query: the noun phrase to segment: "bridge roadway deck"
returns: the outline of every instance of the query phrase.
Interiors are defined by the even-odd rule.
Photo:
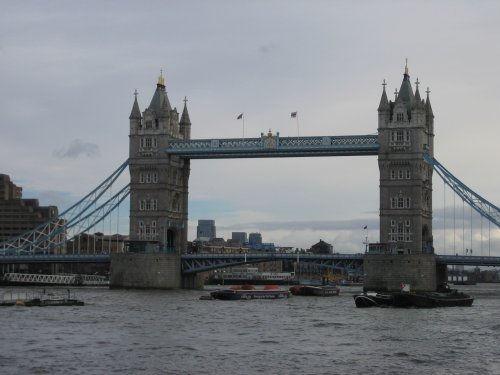
[[[233,265],[248,263],[255,263],[280,260],[298,261],[337,262],[363,262],[363,258],[364,254],[334,254],[324,255],[302,254],[268,253],[243,253],[241,254],[182,254],[182,259],[184,272],[192,273],[201,272],[211,269],[221,268]],[[110,254],[55,254],[53,255],[0,255],[0,264],[27,264],[50,263],[110,263]],[[437,264],[450,265],[481,266],[493,266],[500,267],[500,257],[494,256],[475,256],[453,255],[436,255]]]

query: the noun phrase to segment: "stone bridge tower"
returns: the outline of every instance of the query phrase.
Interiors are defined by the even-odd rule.
[[[130,189],[130,221],[128,253],[120,258],[119,254],[113,256],[111,266],[111,285],[120,287],[139,287],[168,288],[181,286],[180,265],[180,254],[187,248],[188,192],[188,183],[190,172],[190,161],[166,153],[168,139],[191,139],[191,124],[185,99],[183,113],[180,118],[176,108],[172,109],[166,90],[165,79],[161,73],[158,79],[155,92],[149,105],[141,115],[136,93],[130,117],[129,152]]]
[[[145,247],[157,247],[160,252],[171,253],[178,253],[186,249],[188,209],[188,182],[190,171],[190,160],[168,155],[165,151],[168,139],[190,139],[191,125],[185,99],[183,112],[180,119],[176,108],[172,109],[165,87],[165,79],[161,73],[149,107],[141,115],[136,95],[130,117],[129,154],[129,167],[131,180],[130,195],[130,240],[132,246]]]
[[[429,89],[425,100],[421,100],[418,78],[414,94],[407,65],[399,91],[396,90],[394,102],[388,100],[384,81],[383,90],[378,109],[378,135],[379,149],[378,160],[380,175],[380,245],[371,247],[365,262],[365,289],[384,290],[399,290],[401,283],[409,283],[414,290],[434,290],[436,286],[436,267],[434,253],[432,231],[432,167],[423,160],[424,153],[434,156],[434,117],[429,97]]]

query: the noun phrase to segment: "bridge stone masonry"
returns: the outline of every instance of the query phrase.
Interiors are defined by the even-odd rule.
[[[410,283],[414,290],[428,291],[435,290],[439,282],[446,280],[446,267],[437,263],[434,253],[432,230],[432,166],[424,161],[424,155],[434,156],[434,117],[429,97],[429,89],[425,100],[421,99],[418,79],[414,93],[406,66],[402,82],[394,102],[388,100],[384,84],[378,108],[378,135],[299,137],[282,137],[269,131],[258,138],[191,140],[191,126],[186,99],[180,120],[176,108],[172,109],[165,88],[165,79],[161,73],[150,106],[141,114],[136,94],[130,117],[130,156],[129,160],[130,180],[130,245],[128,254],[112,254],[110,287],[149,287],[153,288],[202,287],[202,281],[198,274],[191,272],[181,273],[181,256],[187,247],[188,187],[191,159],[336,156],[377,155],[380,174],[380,243],[371,247],[364,257],[365,289],[381,291],[399,290],[401,282]]]

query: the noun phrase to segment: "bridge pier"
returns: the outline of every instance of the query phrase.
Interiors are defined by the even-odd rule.
[[[204,279],[203,274],[199,273],[201,274],[191,274],[182,276],[182,287],[185,289],[203,289],[204,285]]]
[[[166,254],[156,253],[148,254],[126,253],[111,254],[110,279],[110,288],[136,288],[171,289],[181,287],[181,258],[179,254]]]
[[[435,291],[437,286],[438,278],[440,281],[443,273],[440,266],[439,273],[438,271],[434,254],[366,254],[364,257],[364,272],[365,274],[363,287],[365,291],[388,292],[392,292],[401,291],[401,283],[410,284],[411,290],[418,291]]]

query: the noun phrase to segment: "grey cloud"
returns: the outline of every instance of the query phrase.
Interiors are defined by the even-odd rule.
[[[260,47],[258,51],[265,55],[266,55],[274,51],[278,48],[276,44],[274,42],[270,42]]]
[[[82,155],[90,158],[92,157],[99,156],[100,154],[99,146],[97,144],[89,143],[83,141],[79,139],[76,139],[71,142],[67,148],[62,148],[54,151],[53,154],[55,157],[62,158],[68,158],[75,159]]]
[[[338,230],[362,230],[366,225],[370,230],[377,229],[378,231],[379,224],[377,220],[371,219],[364,220],[360,219],[353,220],[336,220],[314,221],[289,221],[248,223],[236,224],[223,227],[220,229],[233,230],[244,228],[252,228],[256,227],[271,231],[272,230],[292,230],[296,231],[305,230],[322,231],[329,230],[327,231]]]

